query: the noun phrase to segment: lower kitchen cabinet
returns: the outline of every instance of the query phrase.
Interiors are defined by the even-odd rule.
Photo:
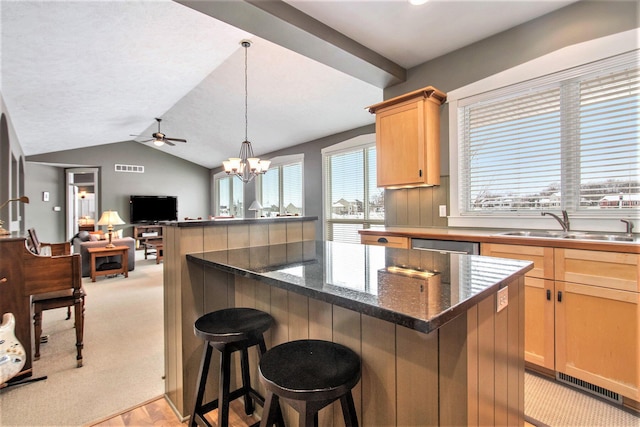
[[[556,371],[563,373],[609,390],[636,401],[640,401],[640,354],[638,341],[640,337],[640,286],[639,282],[640,256],[634,254],[555,248],[554,253],[556,298],[555,307],[555,323]]]
[[[551,370],[555,369],[554,316],[554,306],[553,302],[554,286],[554,248],[548,247],[500,244],[481,244],[481,254],[487,256],[532,261],[535,267],[525,275],[525,361]]]
[[[640,401],[640,287],[639,283],[640,267],[640,256],[636,254],[572,249],[496,244],[483,244],[481,250],[483,255],[534,261],[534,267],[525,278],[525,360],[531,364],[569,376],[568,381],[579,383],[583,381],[618,394],[636,402]]]
[[[361,235],[361,244],[365,244],[381,246],[404,249],[410,249],[410,238],[403,236],[372,235]]]
[[[555,342],[554,338],[555,318],[554,296],[555,292],[554,281],[540,278],[527,277],[525,280],[525,360],[536,365],[552,370],[555,370]]]
[[[640,397],[638,393],[639,376],[638,329],[640,293],[568,282],[557,281],[555,285],[555,335],[556,371],[601,387],[637,401]]]

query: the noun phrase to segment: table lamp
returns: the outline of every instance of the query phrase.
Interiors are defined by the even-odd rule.
[[[263,208],[261,204],[257,200],[253,202],[248,209],[250,211],[255,211],[255,218],[257,218],[261,215],[259,215],[259,211]]]
[[[20,196],[22,197],[11,199],[10,199],[0,205],[0,211],[7,205],[11,202],[17,201],[28,204],[30,199],[26,196]],[[6,230],[1,226],[5,223],[1,220],[0,221],[0,235],[5,235],[10,234],[10,231]]]
[[[121,225],[126,223],[118,216],[117,211],[103,211],[102,215],[97,224],[101,226],[106,225],[109,237],[109,242],[106,246],[106,248],[113,248],[116,246],[112,243],[113,225]]]

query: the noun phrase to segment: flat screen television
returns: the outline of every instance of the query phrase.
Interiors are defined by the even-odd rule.
[[[177,196],[152,196],[130,195],[130,223],[156,223],[160,221],[173,221],[177,220]]]

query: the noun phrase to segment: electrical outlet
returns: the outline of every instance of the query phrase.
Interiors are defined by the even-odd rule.
[[[446,217],[447,215],[447,209],[446,205],[439,205],[439,216],[442,217]]]
[[[508,306],[508,287],[503,287],[505,288],[500,289],[497,294],[497,308],[496,312],[499,312]]]

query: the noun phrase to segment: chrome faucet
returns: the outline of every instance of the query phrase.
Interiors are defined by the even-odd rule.
[[[549,212],[541,212],[541,216],[549,215],[556,219],[562,227],[563,231],[567,232],[570,231],[570,224],[568,214],[566,210],[562,210],[562,214],[563,218],[561,219],[560,217],[553,213]]]
[[[633,222],[630,220],[621,219],[620,221],[626,224],[626,233],[628,234],[632,234],[632,233],[634,226]]]

